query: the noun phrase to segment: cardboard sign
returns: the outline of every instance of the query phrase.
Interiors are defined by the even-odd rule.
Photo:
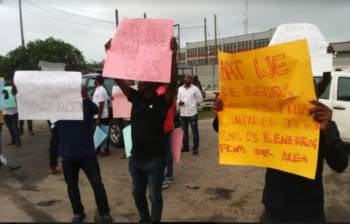
[[[312,68],[313,73],[319,73],[328,72],[332,71],[333,62],[333,58],[332,54],[327,54],[327,48],[329,44],[327,42],[320,31],[318,27],[313,24],[305,23],[295,23],[293,24],[283,24],[279,26],[276,30],[274,35],[271,40],[269,46],[303,39],[307,39],[309,52],[310,53]]]
[[[118,26],[111,43],[111,47],[107,54],[104,66],[103,76],[113,78],[132,80],[149,81],[155,82],[170,83],[171,65],[171,57],[172,53],[170,49],[170,41],[173,36],[173,29],[174,21],[172,20],[158,19],[123,19]]]
[[[123,129],[123,135],[124,141],[125,153],[127,157],[130,157],[131,156],[132,144],[131,129],[131,125],[128,125],[127,127]]]
[[[179,163],[180,161],[181,150],[183,139],[183,131],[178,129],[175,129],[172,134],[172,144],[173,162],[175,163]]]
[[[12,108],[17,106],[16,103],[16,99],[12,94],[12,86],[5,86],[4,89],[7,90],[9,98],[5,100],[4,101],[4,108]]]
[[[4,78],[0,78],[0,110],[4,110],[4,96],[3,92],[4,88]]]
[[[132,105],[128,100],[122,91],[118,86],[113,86],[112,93],[113,101],[112,99],[113,118],[129,118],[131,117],[131,113]]]
[[[303,40],[296,41],[242,53],[231,54],[219,52],[219,67],[220,97],[223,101],[224,107],[223,111],[219,113],[219,142],[220,164],[248,165],[268,167],[314,179],[317,165],[320,129],[320,125],[313,121],[313,117],[306,113],[315,106],[308,101],[316,99],[310,59],[308,52],[307,40]]]
[[[100,124],[101,125],[96,126],[96,129],[94,135],[94,145],[96,150],[98,146],[99,147],[102,144],[105,149],[107,146],[107,139],[109,130],[109,126],[104,125]]]
[[[14,81],[18,91],[17,100],[19,115],[19,120],[83,120],[82,100],[81,93],[81,85],[82,75],[78,72],[54,72],[32,71],[19,71],[15,73]]]

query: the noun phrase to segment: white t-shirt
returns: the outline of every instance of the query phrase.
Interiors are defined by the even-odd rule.
[[[109,98],[107,92],[103,86],[98,86],[100,87],[97,87],[94,93],[93,97],[93,101],[99,108],[99,103],[102,102],[104,102],[103,111],[101,115],[101,118],[108,118],[108,102]],[[95,115],[94,118],[97,118],[98,116],[99,115]]]

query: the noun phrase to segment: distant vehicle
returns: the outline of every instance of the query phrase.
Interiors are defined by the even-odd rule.
[[[350,143],[350,122],[349,118],[350,110],[350,73],[346,72],[337,72],[332,72],[331,78],[332,77],[331,81],[324,93],[320,97],[320,102],[321,102],[331,108],[333,112],[333,121],[335,121],[338,127],[340,134],[341,139],[346,143]],[[314,78],[317,83],[322,80],[322,74],[314,74]]]
[[[109,113],[109,133],[110,143],[115,147],[123,147],[124,144],[122,131],[124,128],[124,122],[123,118],[113,118],[112,104],[110,104],[108,109]],[[93,70],[97,73],[91,74],[82,75],[82,84],[87,87],[89,99],[90,98],[91,100],[96,87],[94,83],[96,81],[92,78],[98,75],[102,74],[102,69],[95,69]],[[110,99],[111,99],[112,92],[113,86],[117,86],[117,85],[112,78],[105,78],[103,86],[104,86],[107,92]],[[175,114],[174,123],[176,128],[180,127],[180,112],[176,109]]]

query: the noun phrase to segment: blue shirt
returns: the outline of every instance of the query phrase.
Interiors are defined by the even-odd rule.
[[[60,120],[58,125],[59,127],[59,139],[58,154],[65,155],[63,156],[80,157],[87,156],[96,153],[94,145],[93,134],[94,136],[93,121],[93,116],[99,113],[99,109],[96,104],[91,101],[90,99],[86,99],[83,103],[83,110],[84,120]]]

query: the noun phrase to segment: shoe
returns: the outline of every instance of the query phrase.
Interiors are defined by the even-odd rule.
[[[106,214],[101,217],[102,218],[102,222],[105,223],[112,223],[113,222],[112,217],[108,214]]]
[[[169,187],[168,186],[168,182],[165,180],[162,185],[162,189]]]
[[[35,135],[35,133],[33,132],[29,132],[30,135]]]
[[[193,155],[198,155],[198,150],[197,149],[193,149]]]
[[[56,167],[50,167],[49,172],[49,174],[56,174],[57,172]]]
[[[75,214],[73,219],[72,222],[73,223],[80,223],[84,220],[86,216],[84,212],[76,214]]]
[[[21,142],[19,140],[16,144],[16,148],[17,147],[21,146]]]
[[[127,158],[125,153],[120,159],[126,159]]]
[[[103,157],[110,155],[110,152],[108,151],[104,151],[103,154],[102,152],[100,156]]]
[[[2,163],[0,159],[0,168],[2,165]]]
[[[15,145],[17,143],[13,141],[7,144],[8,145]]]
[[[165,180],[169,183],[173,183],[174,181],[174,177],[172,176],[170,177],[166,177]]]
[[[181,152],[189,152],[191,150],[187,149],[182,149]]]
[[[100,150],[96,150],[96,154],[100,154],[102,152]]]

